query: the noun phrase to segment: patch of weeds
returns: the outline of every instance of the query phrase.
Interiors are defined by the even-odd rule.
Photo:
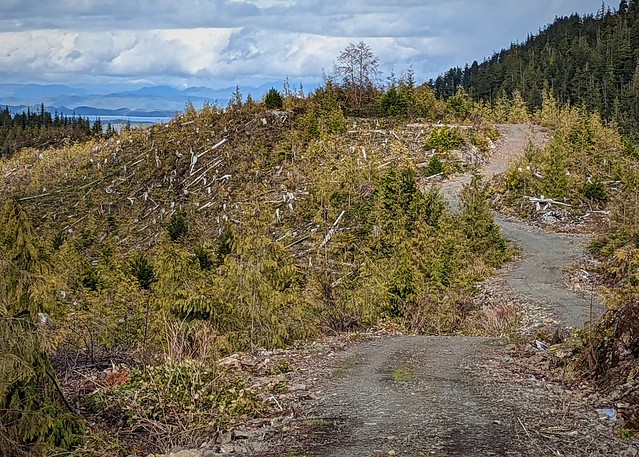
[[[287,360],[282,359],[277,362],[274,366],[270,368],[269,373],[272,375],[284,374],[290,372],[291,370],[289,363]]]
[[[117,234],[118,232],[118,223],[114,215],[110,214],[109,214],[106,219],[109,232],[109,233],[113,234]]]
[[[403,363],[394,369],[391,374],[393,382],[397,384],[405,384],[411,382],[414,378],[414,374],[411,366],[407,364]]]
[[[426,176],[431,176],[444,173],[444,165],[438,155],[433,155],[430,160],[427,167],[425,172]]]
[[[196,441],[200,439],[212,428],[226,426],[238,418],[253,418],[261,415],[269,409],[257,390],[248,385],[242,377],[234,372],[193,360],[185,360],[131,370],[129,378],[125,383],[96,391],[83,401],[84,407],[90,412],[92,417],[112,426],[115,437],[124,441],[132,440],[131,431],[144,427],[154,439],[149,444],[149,450],[158,450],[179,435],[182,439]],[[187,429],[192,431],[185,435]]]
[[[280,381],[273,385],[272,390],[275,393],[283,394],[289,392],[289,388],[288,384],[284,381]]]
[[[486,136],[490,139],[490,140],[495,141],[500,137],[500,134],[498,130],[494,127],[488,127],[485,131]]]
[[[630,428],[628,428],[624,426],[620,430],[620,439],[624,440],[628,440],[632,439],[636,437],[636,431]]]
[[[350,357],[339,364],[337,368],[331,372],[330,377],[338,379],[343,379],[347,377],[350,371],[356,367],[359,363],[359,360],[355,357]]]
[[[331,427],[334,425],[333,421],[327,419],[321,418],[314,418],[307,421],[307,425],[314,428],[326,428]]]

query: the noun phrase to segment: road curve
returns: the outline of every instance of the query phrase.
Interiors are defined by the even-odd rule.
[[[533,378],[531,387],[496,377],[489,367],[508,362],[503,340],[486,338],[413,336],[409,337],[386,337],[355,345],[346,352],[330,377],[321,382],[321,401],[314,413],[315,421],[327,429],[316,434],[308,447],[307,456],[350,457],[386,456],[476,456],[609,455],[609,449],[584,448],[576,454],[568,441],[536,441],[525,424],[540,423],[539,418],[554,408],[546,386]],[[564,286],[563,270],[579,259],[587,241],[584,237],[547,233],[526,224],[497,215],[496,220],[506,238],[520,246],[525,255],[506,275],[506,283],[516,297],[543,302],[565,326],[579,326],[589,319],[591,299],[581,297]],[[500,126],[502,135],[492,159],[482,171],[487,178],[504,171],[510,160],[522,153],[530,140],[539,142],[540,134],[527,125]],[[574,436],[579,426],[567,411],[550,417],[559,424],[541,423],[538,427],[554,427]],[[442,192],[453,208],[457,207],[459,192],[468,176],[442,185]]]
[[[579,261],[583,254],[589,239],[581,235],[561,234],[546,232],[520,221],[495,214],[495,220],[508,240],[518,245],[523,250],[523,258],[506,277],[508,286],[523,298],[543,303],[546,310],[565,327],[581,327],[586,322],[591,320],[591,315],[599,315],[603,309],[600,301],[594,296],[581,296],[566,287],[564,277],[564,270]],[[537,128],[529,125],[499,125],[501,136],[490,160],[481,170],[482,176],[487,180],[505,171],[511,161],[522,155],[529,142],[540,146],[546,142],[545,134]],[[459,206],[458,197],[463,185],[469,182],[469,176],[464,176],[443,184],[441,192],[455,211]]]

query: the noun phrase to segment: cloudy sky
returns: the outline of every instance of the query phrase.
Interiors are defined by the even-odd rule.
[[[323,69],[330,70],[337,55],[349,42],[366,41],[379,58],[383,74],[401,73],[411,64],[419,81],[426,80],[451,67],[483,58],[517,40],[524,40],[529,32],[536,32],[556,17],[574,12],[592,13],[601,7],[600,0],[233,0],[0,0],[0,83],[60,83],[72,85],[162,85],[224,87],[230,84],[255,85],[268,81],[281,81],[286,75],[294,81],[320,82]]]

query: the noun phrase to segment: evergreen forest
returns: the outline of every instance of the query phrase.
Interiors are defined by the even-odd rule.
[[[552,91],[560,104],[569,103],[592,112],[598,112],[606,119],[615,121],[623,133],[637,140],[639,129],[639,2],[622,0],[615,11],[603,6],[596,14],[580,16],[576,14],[566,17],[558,17],[555,21],[521,43],[514,43],[480,63],[476,61],[461,68],[454,68],[439,76],[433,83],[439,97],[450,97],[462,88],[476,100],[483,101],[493,106],[520,94],[530,110],[541,108],[544,90]]]
[[[113,126],[108,123],[105,130],[99,118],[93,124],[87,118],[61,115],[56,112],[52,114],[45,110],[43,103],[37,111],[28,110],[24,112],[12,114],[7,106],[0,113],[0,157],[10,157],[16,152],[24,148],[35,148],[44,149],[48,147],[57,146],[70,142],[85,141],[94,136],[112,136],[115,132]]]

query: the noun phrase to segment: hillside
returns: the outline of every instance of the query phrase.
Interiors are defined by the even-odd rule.
[[[228,449],[250,455],[264,450],[250,438],[300,430],[312,448],[332,439],[336,456],[353,444],[323,427],[349,426],[359,455],[370,455],[376,438],[387,449],[446,451],[466,455],[473,448],[537,455],[538,443],[565,454],[579,448],[583,433],[590,455],[606,455],[607,446],[632,453],[634,444],[621,443],[639,428],[639,402],[636,397],[638,278],[639,153],[635,144],[583,100],[577,106],[542,81],[538,110],[531,94],[503,87],[483,101],[468,79],[467,91],[445,88],[447,75],[439,80],[440,99],[428,84],[416,85],[411,71],[381,88],[367,75],[355,81],[352,69],[329,76],[324,87],[307,96],[270,90],[260,103],[235,96],[226,109],[206,103],[198,110],[191,104],[167,124],[105,132],[83,120],[80,135],[72,136],[73,126],[41,111],[12,117],[5,109],[2,126],[8,153],[0,159],[0,448],[9,457],[29,455],[128,456],[199,447],[196,455]],[[387,350],[355,343],[362,357],[347,366],[334,365],[335,383],[322,383],[339,402],[320,415],[298,415],[298,403],[315,399],[307,387],[328,375],[313,363],[332,365],[336,347],[343,348],[363,337],[380,337]],[[609,21],[613,30],[637,12],[635,3],[615,13],[560,20],[541,34],[574,20],[575,28]],[[368,415],[391,411],[398,405],[436,434],[431,437],[413,435],[410,420],[368,423]],[[366,44],[349,45],[339,58],[348,63],[365,54],[374,68],[378,62]],[[551,387],[550,413],[529,407],[530,398],[542,398]],[[504,379],[482,392],[485,366]],[[400,424],[395,437],[370,429],[383,423]],[[500,340],[479,341],[478,336],[509,338],[524,345],[505,348]],[[600,289],[608,309],[600,322],[595,290]],[[522,259],[499,270],[514,255],[508,241],[517,243]],[[614,409],[615,419],[603,422],[593,411]],[[444,405],[440,420],[431,421],[431,404]],[[429,335],[415,338],[387,338],[396,334]],[[557,232],[594,232],[595,238]],[[626,109],[606,114],[623,117],[633,112]],[[588,425],[586,433],[576,429],[575,420]],[[618,97],[630,86],[620,81]],[[592,258],[582,258],[587,241]]]
[[[439,95],[447,97],[455,93],[459,88],[463,88],[475,98],[494,105],[499,98],[509,99],[518,91],[532,111],[541,107],[544,90],[548,89],[553,92],[561,104],[567,103],[601,113],[605,118],[615,120],[625,134],[639,138],[639,65],[639,2],[623,0],[616,11],[602,9],[595,15],[561,17],[522,43],[514,43],[481,63],[476,61],[462,68],[454,68],[437,78],[434,84]]]
[[[496,131],[485,124],[448,127],[375,119],[346,119],[331,98],[290,99],[283,111],[252,103],[223,110],[209,105],[200,111],[190,108],[166,125],[124,131],[114,136],[47,149],[25,149],[0,163],[3,207],[0,234],[5,247],[0,265],[6,297],[0,308],[3,338],[14,342],[0,355],[10,361],[30,353],[17,336],[26,328],[12,324],[15,317],[29,315],[47,324],[47,335],[28,344],[45,343],[73,410],[98,424],[84,448],[89,455],[104,438],[115,454],[166,450],[166,442],[187,443],[242,418],[258,416],[278,405],[264,400],[277,385],[252,387],[232,372],[221,371],[216,359],[234,352],[288,347],[333,332],[369,328],[386,321],[418,333],[445,334],[460,330],[474,308],[468,301],[474,285],[509,257],[505,243],[491,217],[479,181],[473,181],[464,192],[461,213],[450,213],[436,190],[420,190],[435,178],[467,170],[487,153]],[[54,390],[50,402],[57,407],[32,420],[50,425],[23,437],[25,423],[0,433],[0,439],[34,441],[44,446],[74,447],[82,434]],[[155,391],[152,386],[185,376],[184,390]],[[8,387],[22,389],[36,409],[43,399],[30,393],[33,384],[8,383]],[[191,397],[197,379],[203,379],[211,396]],[[192,433],[182,431],[185,423],[192,424]],[[134,394],[141,404],[124,400]]]

